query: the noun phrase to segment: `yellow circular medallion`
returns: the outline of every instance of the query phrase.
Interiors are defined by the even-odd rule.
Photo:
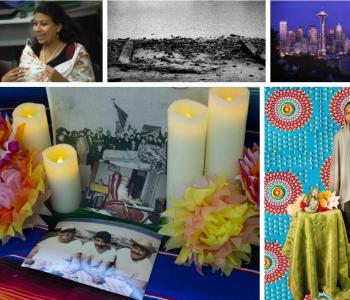
[[[294,114],[295,110],[295,106],[291,103],[286,102],[288,103],[283,104],[282,109],[282,113],[287,116],[290,116]]]
[[[283,187],[279,186],[275,186],[272,191],[272,195],[274,198],[279,199],[283,198],[284,194],[285,196],[285,191]]]
[[[269,269],[271,266],[271,259],[269,257],[265,257],[264,260],[264,265],[265,269]]]

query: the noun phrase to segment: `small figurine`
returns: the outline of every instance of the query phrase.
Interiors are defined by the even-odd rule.
[[[314,213],[318,210],[319,204],[318,195],[319,191],[317,188],[313,188],[312,186],[311,191],[307,196],[305,196],[303,201],[306,202],[306,206],[305,206],[304,210],[309,213]]]

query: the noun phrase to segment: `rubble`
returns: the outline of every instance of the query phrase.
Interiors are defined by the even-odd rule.
[[[180,81],[180,78],[176,75],[188,74],[184,81],[210,80],[214,77],[214,81],[220,81],[220,76],[225,79],[221,81],[229,81],[236,80],[245,81],[243,77],[251,81],[252,73],[255,81],[264,81],[264,68],[261,70],[262,58],[265,52],[265,40],[257,38],[245,38],[233,34],[229,36],[223,36],[216,38],[185,38],[177,36],[172,38],[150,39],[143,38],[130,40],[131,39],[110,39],[108,44],[109,58],[109,78],[112,82],[114,77],[121,78],[130,81],[142,81],[146,80],[157,81],[161,81],[170,79],[176,81],[177,77]],[[133,45],[132,53],[128,53],[131,60],[126,59],[122,60],[118,59],[121,55],[123,47],[132,41]],[[147,74],[142,75],[142,72],[155,73],[151,76],[158,76],[158,78],[147,78]],[[230,73],[235,74],[238,70],[243,68],[243,74],[230,77]],[[247,51],[246,43],[255,51],[253,56],[251,51]],[[129,73],[135,71],[133,75]]]

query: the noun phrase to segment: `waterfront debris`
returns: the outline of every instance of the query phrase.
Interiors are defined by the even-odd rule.
[[[265,54],[261,53],[249,40],[245,39],[240,39],[240,42],[244,50],[248,51],[259,63],[265,64]]]
[[[252,53],[246,50],[245,46],[240,41],[244,38],[233,34],[229,36],[221,36],[217,38],[206,38],[202,37],[194,38],[175,37],[169,38],[142,38],[130,40],[131,39],[110,39],[108,43],[109,59],[108,63],[109,67],[108,74],[109,81],[119,80],[126,81],[249,81],[253,80],[256,81],[263,81],[265,77],[265,71],[263,55],[265,51],[265,40],[258,38],[245,38],[254,49],[254,55],[257,57],[252,57]],[[133,45],[132,50],[124,51],[126,44],[133,40]]]
[[[127,40],[122,49],[121,53],[119,57],[118,62],[122,64],[129,64],[133,49],[134,45],[134,42],[131,40]]]

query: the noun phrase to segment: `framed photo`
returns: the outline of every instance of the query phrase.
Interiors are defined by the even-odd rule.
[[[35,269],[111,292],[137,299],[142,299],[152,271],[161,240],[160,235],[136,226],[115,222],[90,219],[68,219],[58,223],[54,231],[50,232],[36,245],[21,266]]]
[[[91,182],[89,186],[86,190],[85,195],[81,203],[81,207],[97,212],[140,223],[155,224],[159,224],[160,220],[160,215],[165,209],[166,205],[166,176],[162,174],[153,173],[146,168],[142,169],[136,168],[135,164],[129,163],[128,167],[119,164],[119,161],[105,160],[96,163],[93,169]]]

